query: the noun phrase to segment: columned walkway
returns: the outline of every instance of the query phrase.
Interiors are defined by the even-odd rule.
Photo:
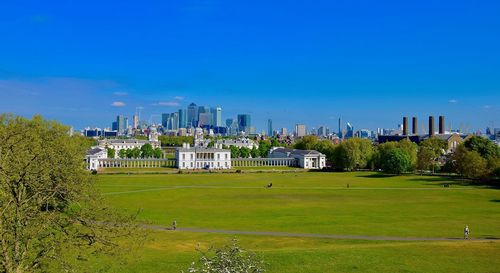
[[[293,167],[297,166],[297,162],[295,158],[233,158],[232,160],[231,158],[233,168],[238,167],[261,167],[259,166],[271,167],[276,166]]]
[[[99,168],[150,168],[171,167],[176,167],[176,160],[169,158],[167,159],[99,159]]]

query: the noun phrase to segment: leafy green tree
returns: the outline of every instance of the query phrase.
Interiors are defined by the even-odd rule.
[[[112,148],[107,148],[107,157],[110,158],[115,158],[116,152],[116,150]]]
[[[240,158],[240,151],[238,147],[234,146],[230,146],[231,154],[231,158]]]
[[[125,159],[123,158],[127,158],[127,150],[125,149],[120,149],[118,154],[120,158]]]
[[[418,146],[417,144],[406,139],[402,139],[404,140],[399,141],[397,146],[407,154],[410,159],[411,164],[410,165],[410,169],[406,170],[409,171],[416,168],[417,164],[417,158]]]
[[[239,154],[241,158],[249,158],[250,156],[250,152],[251,150],[249,148],[245,147],[241,147],[239,150]]]
[[[350,171],[354,169],[366,168],[373,154],[373,147],[371,141],[366,139],[356,138],[350,138],[340,143],[338,147],[335,149],[334,164],[339,168],[344,169]]]
[[[419,145],[417,156],[417,169],[422,170],[434,170],[437,163],[437,159],[444,154],[444,152],[447,147],[447,142],[436,137],[432,137],[423,141]]]
[[[215,145],[216,141],[215,140],[211,140],[207,145],[208,148],[213,148]]]
[[[500,148],[499,146],[494,144],[491,140],[482,137],[476,136],[472,136],[472,137],[468,139],[463,143],[466,148],[470,151],[474,151],[480,154],[480,156],[481,156],[486,159],[491,158],[496,158],[500,157]]]
[[[183,143],[195,144],[194,143],[194,137],[192,136],[169,136],[163,135],[158,137],[158,139],[163,147],[181,147]]]
[[[56,122],[43,120],[39,115],[30,120],[10,115],[1,115],[0,121],[0,272],[12,273],[35,272],[63,272],[86,271],[85,260],[93,260],[105,254],[115,253],[121,249],[125,250],[124,242],[130,240],[129,236],[134,233],[135,227],[130,224],[130,218],[121,216],[114,211],[106,207],[97,190],[90,172],[86,171],[83,159],[87,148],[78,138],[71,137],[67,134],[68,128]]]
[[[315,149],[316,146],[319,140],[318,140],[317,136],[309,135],[303,137],[294,144],[294,148],[296,149],[305,150],[311,150]]]
[[[395,174],[400,174],[409,171],[411,168],[411,159],[407,152],[401,148],[396,148],[390,150],[384,154],[382,166],[383,170],[388,173]]]
[[[487,174],[487,160],[482,157],[477,151],[471,151],[467,149],[465,145],[459,145],[456,150],[453,156],[453,160],[455,161],[456,171],[463,176],[468,178],[475,179],[483,177]]]
[[[143,145],[140,150],[141,150],[141,157],[144,158],[152,158],[154,154],[154,150],[151,144],[149,143],[147,143]]]
[[[260,152],[257,148],[253,147],[250,152],[252,158],[256,158],[260,157]]]
[[[131,158],[140,158],[142,153],[141,151],[142,150],[137,147],[136,147],[132,149],[131,150]]]
[[[280,146],[280,142],[275,138],[272,138],[271,141],[271,147],[276,147]]]
[[[255,254],[244,249],[239,246],[237,241],[233,239],[232,243],[221,248],[210,248],[206,253],[198,249],[201,254],[201,256],[197,262],[193,262],[187,271],[191,273],[219,273],[223,272],[246,273],[260,273],[265,272],[264,264]]]
[[[153,153],[153,157],[156,158],[163,158],[163,153],[162,149],[158,147],[159,148],[154,149]]]
[[[271,142],[268,140],[261,140],[259,143],[259,153],[260,157],[267,157],[271,148]]]

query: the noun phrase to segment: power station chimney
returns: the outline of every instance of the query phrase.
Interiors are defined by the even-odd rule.
[[[434,118],[433,116],[429,116],[429,136],[433,136],[435,134],[434,125]]]
[[[445,125],[444,116],[439,116],[439,134],[444,134],[445,132]]]
[[[413,135],[417,135],[418,133],[418,126],[417,117],[412,117],[412,133]]]
[[[406,136],[408,135],[408,117],[403,117],[403,135]]]

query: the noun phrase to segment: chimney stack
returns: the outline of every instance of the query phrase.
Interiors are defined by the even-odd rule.
[[[439,116],[439,134],[444,134],[445,132],[444,116]]]
[[[433,136],[435,134],[434,125],[434,116],[429,116],[429,136]]]
[[[417,117],[412,117],[412,134],[414,135],[418,135],[418,126]]]
[[[403,117],[403,135],[406,136],[408,135],[408,117]]]

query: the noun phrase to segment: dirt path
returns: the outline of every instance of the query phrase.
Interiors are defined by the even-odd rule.
[[[224,234],[247,235],[273,236],[278,237],[295,237],[318,238],[341,239],[367,240],[376,241],[452,241],[463,240],[463,238],[455,238],[451,237],[447,238],[429,237],[404,237],[382,236],[372,236],[350,235],[319,234],[303,233],[274,232],[260,231],[250,231],[228,230],[193,228],[178,228],[174,231],[170,227],[151,225],[143,225],[144,228],[156,230],[166,230],[174,232],[185,232],[206,233]],[[498,241],[500,238],[472,238],[471,241]]]

